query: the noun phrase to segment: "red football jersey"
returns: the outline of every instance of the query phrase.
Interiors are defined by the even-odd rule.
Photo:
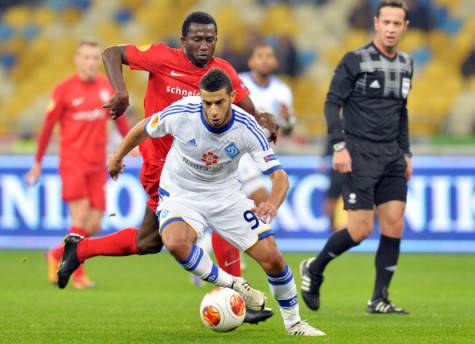
[[[81,165],[94,164],[100,164],[105,165],[107,132],[106,122],[110,119],[109,110],[100,107],[108,102],[114,91],[105,76],[99,75],[92,81],[84,81],[77,75],[73,75],[60,83],[54,90],[46,111],[46,117],[44,125],[40,134],[36,156],[36,161],[40,162],[47,148],[54,125],[58,122],[60,123],[60,161],[72,160],[76,163]],[[122,135],[126,135],[130,128],[126,118],[122,116],[115,122]]]
[[[231,80],[236,94],[235,104],[239,103],[248,96],[249,92],[232,66],[225,60],[218,58],[212,58],[206,68],[201,68],[193,65],[182,49],[172,48],[163,43],[154,43],[156,44],[139,46],[133,45],[128,45],[127,52],[130,69],[149,71],[149,76],[146,94],[144,100],[145,116],[147,117],[163,109],[174,102],[186,96],[199,95],[199,81],[210,69],[219,68],[225,72]],[[163,162],[171,146],[172,136],[165,137],[146,141],[141,146],[141,151],[145,161],[149,162],[158,161]]]

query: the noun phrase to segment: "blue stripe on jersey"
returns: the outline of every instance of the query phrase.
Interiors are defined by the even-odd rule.
[[[259,126],[258,128],[257,122],[252,118],[251,118],[247,115],[240,113],[236,111],[236,117],[241,119],[246,122],[249,126],[250,130],[252,128],[256,134],[258,134],[261,139],[264,143],[267,148],[266,150],[270,149],[267,138],[263,131]]]
[[[249,123],[241,118],[236,116],[235,119],[238,122],[244,124],[249,131],[254,135],[260,144],[263,150],[266,151],[269,149],[268,145],[262,141],[262,139],[250,125]]]
[[[176,114],[189,114],[200,113],[200,109],[193,110],[179,109],[177,110],[165,113],[160,116],[160,120],[162,120],[167,117]]]
[[[170,193],[166,190],[160,187],[159,187],[158,191],[159,195],[165,196],[168,197],[170,196]]]
[[[187,107],[188,108],[192,108],[201,107],[201,103],[191,103],[187,104],[171,104],[171,105],[167,107],[163,110],[161,111],[164,113],[170,110],[173,110],[179,108],[183,108]]]
[[[274,166],[262,172],[263,174],[268,175],[278,170],[283,169],[281,165],[280,164],[275,166]]]
[[[268,141],[266,136],[260,125],[259,125],[257,121],[254,117],[244,113],[237,111],[235,111],[237,114],[243,117],[252,125],[254,129],[256,129],[261,136],[267,144]]]
[[[201,104],[189,104],[185,105],[172,105],[163,110],[160,115],[160,120],[168,114],[173,113],[171,112],[175,113],[180,112],[176,110],[189,110],[187,111],[197,110],[201,108]]]

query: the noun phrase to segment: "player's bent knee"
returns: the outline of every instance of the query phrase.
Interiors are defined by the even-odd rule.
[[[372,231],[372,227],[367,227],[361,226],[363,227],[349,228],[348,229],[349,233],[351,237],[355,242],[359,242],[363,241],[369,237],[371,235]]]
[[[172,256],[173,256],[177,259],[181,260],[185,260],[188,256],[191,250],[191,244],[178,240],[172,239],[174,240],[165,241],[165,245]]]

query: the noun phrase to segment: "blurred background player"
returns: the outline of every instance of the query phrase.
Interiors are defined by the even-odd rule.
[[[231,79],[236,93],[235,103],[253,115],[258,116],[248,91],[231,65],[223,59],[213,57],[217,40],[217,26],[213,17],[203,12],[193,12],[184,21],[182,26],[181,49],[171,48],[162,42],[143,46],[130,45],[114,46],[106,49],[103,54],[104,64],[110,81],[115,91],[114,95],[104,107],[109,108],[113,117],[117,118],[125,111],[129,104],[129,98],[122,72],[122,64],[129,65],[131,69],[147,71],[150,75],[144,102],[146,117],[163,110],[167,106],[185,96],[196,95],[199,91],[199,80],[211,68],[218,67],[224,70]],[[146,254],[159,252],[163,245],[157,230],[158,224],[155,212],[159,201],[158,189],[161,171],[172,142],[171,135],[156,139],[147,139],[140,147],[143,158],[140,180],[149,197],[145,211],[143,223],[141,229],[127,228],[102,238],[81,240],[77,248],[80,261],[99,255],[112,256],[125,256],[133,254]],[[219,265],[230,274],[240,276],[240,252],[217,235],[213,235],[213,249]],[[269,128],[272,137],[276,135],[276,130],[272,129],[272,122],[268,115],[258,115]]]
[[[293,107],[292,93],[288,85],[272,74],[279,66],[274,49],[270,44],[264,41],[260,41],[253,46],[248,62],[249,72],[241,73],[240,76],[250,93],[250,97],[258,111],[267,112],[275,116],[275,119],[280,128],[283,135],[290,135],[296,123]],[[238,178],[241,182],[244,193],[249,197],[259,203],[266,200],[269,196],[265,186],[265,181],[260,170],[250,156],[245,154],[240,161],[238,172]]]
[[[92,41],[82,41],[78,46],[74,61],[77,69],[77,73],[60,82],[55,88],[48,104],[44,125],[40,134],[35,159],[35,163],[27,175],[27,182],[32,185],[38,181],[41,175],[41,162],[49,143],[55,124],[60,123],[60,140],[59,169],[62,181],[62,199],[67,202],[71,218],[71,226],[68,233],[76,233],[85,237],[99,233],[102,216],[105,209],[105,196],[104,191],[106,180],[105,160],[106,156],[107,132],[107,122],[110,118],[109,111],[100,107],[113,95],[113,90],[105,76],[98,74],[101,58],[101,50],[98,44]],[[63,244],[47,252],[49,282],[55,284],[57,280],[56,274],[63,252]],[[93,283],[80,267],[73,276],[72,285],[76,288],[92,287]],[[125,116],[115,122],[121,134],[125,136],[130,128]]]
[[[398,44],[409,25],[407,6],[403,0],[384,0],[379,3],[374,21],[375,35],[372,42],[345,55],[336,69],[327,97],[325,114],[333,146],[333,168],[341,173],[345,173],[343,188],[344,205],[348,213],[348,224],[346,228],[336,232],[329,238],[320,254],[315,258],[304,260],[301,264],[302,281],[301,292],[307,306],[314,311],[320,308],[320,289],[324,279],[323,273],[328,263],[351,248],[358,245],[370,235],[373,229],[376,209],[381,235],[375,260],[376,274],[373,294],[367,306],[367,313],[390,314],[407,314],[407,312],[391,303],[388,291],[392,277],[397,267],[404,224],[404,214],[407,196],[407,183],[412,174],[412,164],[409,140],[407,98],[411,87],[413,72],[413,62],[409,55],[398,50]]]

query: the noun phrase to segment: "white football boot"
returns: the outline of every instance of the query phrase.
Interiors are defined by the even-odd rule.
[[[326,334],[320,330],[313,327],[303,320],[300,321],[286,328],[287,335],[296,336],[325,336]]]

